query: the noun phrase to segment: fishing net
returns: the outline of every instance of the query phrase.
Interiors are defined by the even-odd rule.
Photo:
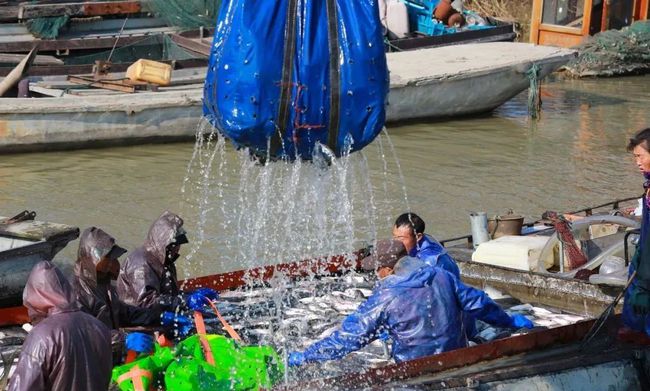
[[[186,50],[174,43],[170,37],[166,35],[154,35],[131,44],[117,48],[113,51],[112,56],[110,50],[100,52],[88,55],[66,58],[65,62],[67,65],[86,64],[92,64],[96,60],[106,60],[110,57],[111,62],[116,63],[128,63],[137,61],[139,59],[149,59],[158,61],[165,60],[172,60],[205,59],[206,57]]]
[[[37,18],[28,20],[26,24],[27,28],[31,34],[38,38],[47,39],[54,39],[58,37],[61,29],[66,26],[70,19],[71,18],[67,15],[56,17],[49,17]]]
[[[639,21],[620,30],[610,30],[599,33],[590,38],[584,43],[577,47],[579,51],[579,56],[565,67],[569,75],[576,77],[601,76],[611,76],[635,73],[642,73],[650,70],[650,21]]]
[[[212,27],[216,20],[220,6],[221,0],[151,0],[148,7],[159,17],[164,19],[169,26],[176,26],[185,28]]]

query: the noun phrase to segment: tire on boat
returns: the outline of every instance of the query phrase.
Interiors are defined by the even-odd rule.
[[[548,271],[545,267],[543,260],[551,257],[556,246],[558,246],[560,241],[556,232],[554,232],[540,254],[537,266],[537,272],[551,274],[561,277],[570,278],[574,278],[576,274],[579,270],[587,269],[592,270],[600,266],[605,259],[609,256],[623,250],[624,244],[623,240],[617,242],[607,248],[603,249],[601,253],[589,260],[583,265],[575,269],[561,273]],[[576,233],[589,228],[589,226],[601,224],[616,224],[628,228],[636,229],[640,227],[640,223],[635,220],[621,216],[609,215],[600,215],[596,216],[589,216],[577,221],[571,223],[571,230],[575,237]]]

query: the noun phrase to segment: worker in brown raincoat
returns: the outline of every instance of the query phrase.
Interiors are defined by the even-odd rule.
[[[177,279],[175,262],[179,255],[180,246],[188,242],[181,217],[166,210],[151,226],[144,244],[132,252],[122,264],[117,283],[117,288],[120,299],[131,305],[148,308],[158,307],[167,311],[173,311],[183,304],[183,299],[180,295]]]
[[[59,269],[52,262],[42,261],[33,267],[23,292],[23,304],[27,308],[31,321],[35,325],[25,340],[16,369],[10,380],[8,390],[13,391],[64,390],[69,391],[104,390],[108,388],[112,369],[111,356],[110,331],[102,322],[79,310],[72,288]]]
[[[115,239],[104,231],[94,226],[83,231],[80,240],[78,255],[74,270],[74,277],[72,283],[75,295],[83,311],[97,318],[112,330],[112,341],[117,357],[119,357],[124,337],[118,328],[133,326],[160,326],[160,311],[156,308],[143,308],[129,305],[120,300],[115,288],[111,284],[111,280],[117,279],[120,267],[118,258],[127,251],[116,244]]]

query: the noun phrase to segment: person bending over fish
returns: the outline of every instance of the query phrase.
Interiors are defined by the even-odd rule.
[[[144,244],[135,250],[127,257],[120,270],[117,283],[118,294],[121,300],[128,304],[139,307],[157,309],[162,310],[161,321],[162,326],[174,326],[177,336],[183,336],[188,334],[192,327],[192,321],[186,316],[179,313],[179,309],[185,309],[187,302],[190,309],[218,298],[218,293],[211,288],[200,288],[186,296],[179,290],[175,261],[180,257],[180,247],[188,241],[182,218],[166,210],[151,226]]]
[[[79,245],[78,256],[74,269],[72,284],[76,298],[81,306],[81,310],[97,318],[112,330],[112,341],[116,358],[121,355],[124,335],[118,330],[123,327],[136,326],[159,326],[161,313],[159,308],[150,308],[138,307],[127,304],[120,300],[115,288],[111,284],[111,280],[117,280],[120,266],[118,258],[127,251],[118,245],[113,237],[99,228],[91,227],[82,232]]]
[[[467,342],[463,318],[463,311],[494,326],[518,328],[533,328],[532,322],[522,315],[508,315],[482,291],[465,285],[451,273],[438,267],[433,267],[417,258],[408,255],[404,246],[399,240],[378,241],[374,254],[362,259],[362,269],[375,271],[380,279],[370,297],[354,312],[346,317],[341,326],[328,337],[311,345],[303,352],[293,352],[289,354],[288,364],[293,367],[307,363],[338,359],[365,346],[386,332],[393,341],[391,356],[396,362],[400,362],[465,347]]]
[[[425,233],[426,224],[422,218],[414,213],[407,212],[397,217],[392,230],[393,238],[403,243],[409,256],[418,258],[429,265],[443,269],[460,279],[460,271],[454,259],[450,256],[445,248],[435,239],[431,236]],[[466,314],[463,321],[468,339],[473,339],[477,333],[475,319],[469,315]]]
[[[9,382],[8,391],[67,390],[71,391],[102,390],[108,389],[111,373],[111,336],[109,328],[96,318],[79,310],[72,288],[59,269],[52,262],[42,261],[35,265],[30,274],[23,292],[23,305],[27,307],[30,320],[34,325],[24,342],[17,366]]]

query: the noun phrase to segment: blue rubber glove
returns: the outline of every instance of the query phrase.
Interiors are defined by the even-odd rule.
[[[194,291],[188,296],[186,304],[188,308],[194,311],[200,311],[207,305],[209,301],[218,300],[219,296],[218,292],[210,288],[199,288]]]
[[[140,353],[148,353],[153,351],[154,347],[154,340],[153,336],[144,333],[135,332],[129,333],[126,337],[125,342],[127,350],[131,350]]]
[[[288,366],[291,367],[299,366],[305,363],[305,357],[303,353],[301,352],[291,352],[288,357]]]
[[[517,329],[524,328],[530,329],[534,328],[534,324],[526,317],[522,315],[518,314],[515,314],[511,316],[512,320],[512,327]]]
[[[175,332],[175,336],[183,338],[183,337],[187,336],[194,326],[192,320],[186,316],[174,313],[175,312],[166,311],[161,314],[161,325],[167,327],[173,327]]]

